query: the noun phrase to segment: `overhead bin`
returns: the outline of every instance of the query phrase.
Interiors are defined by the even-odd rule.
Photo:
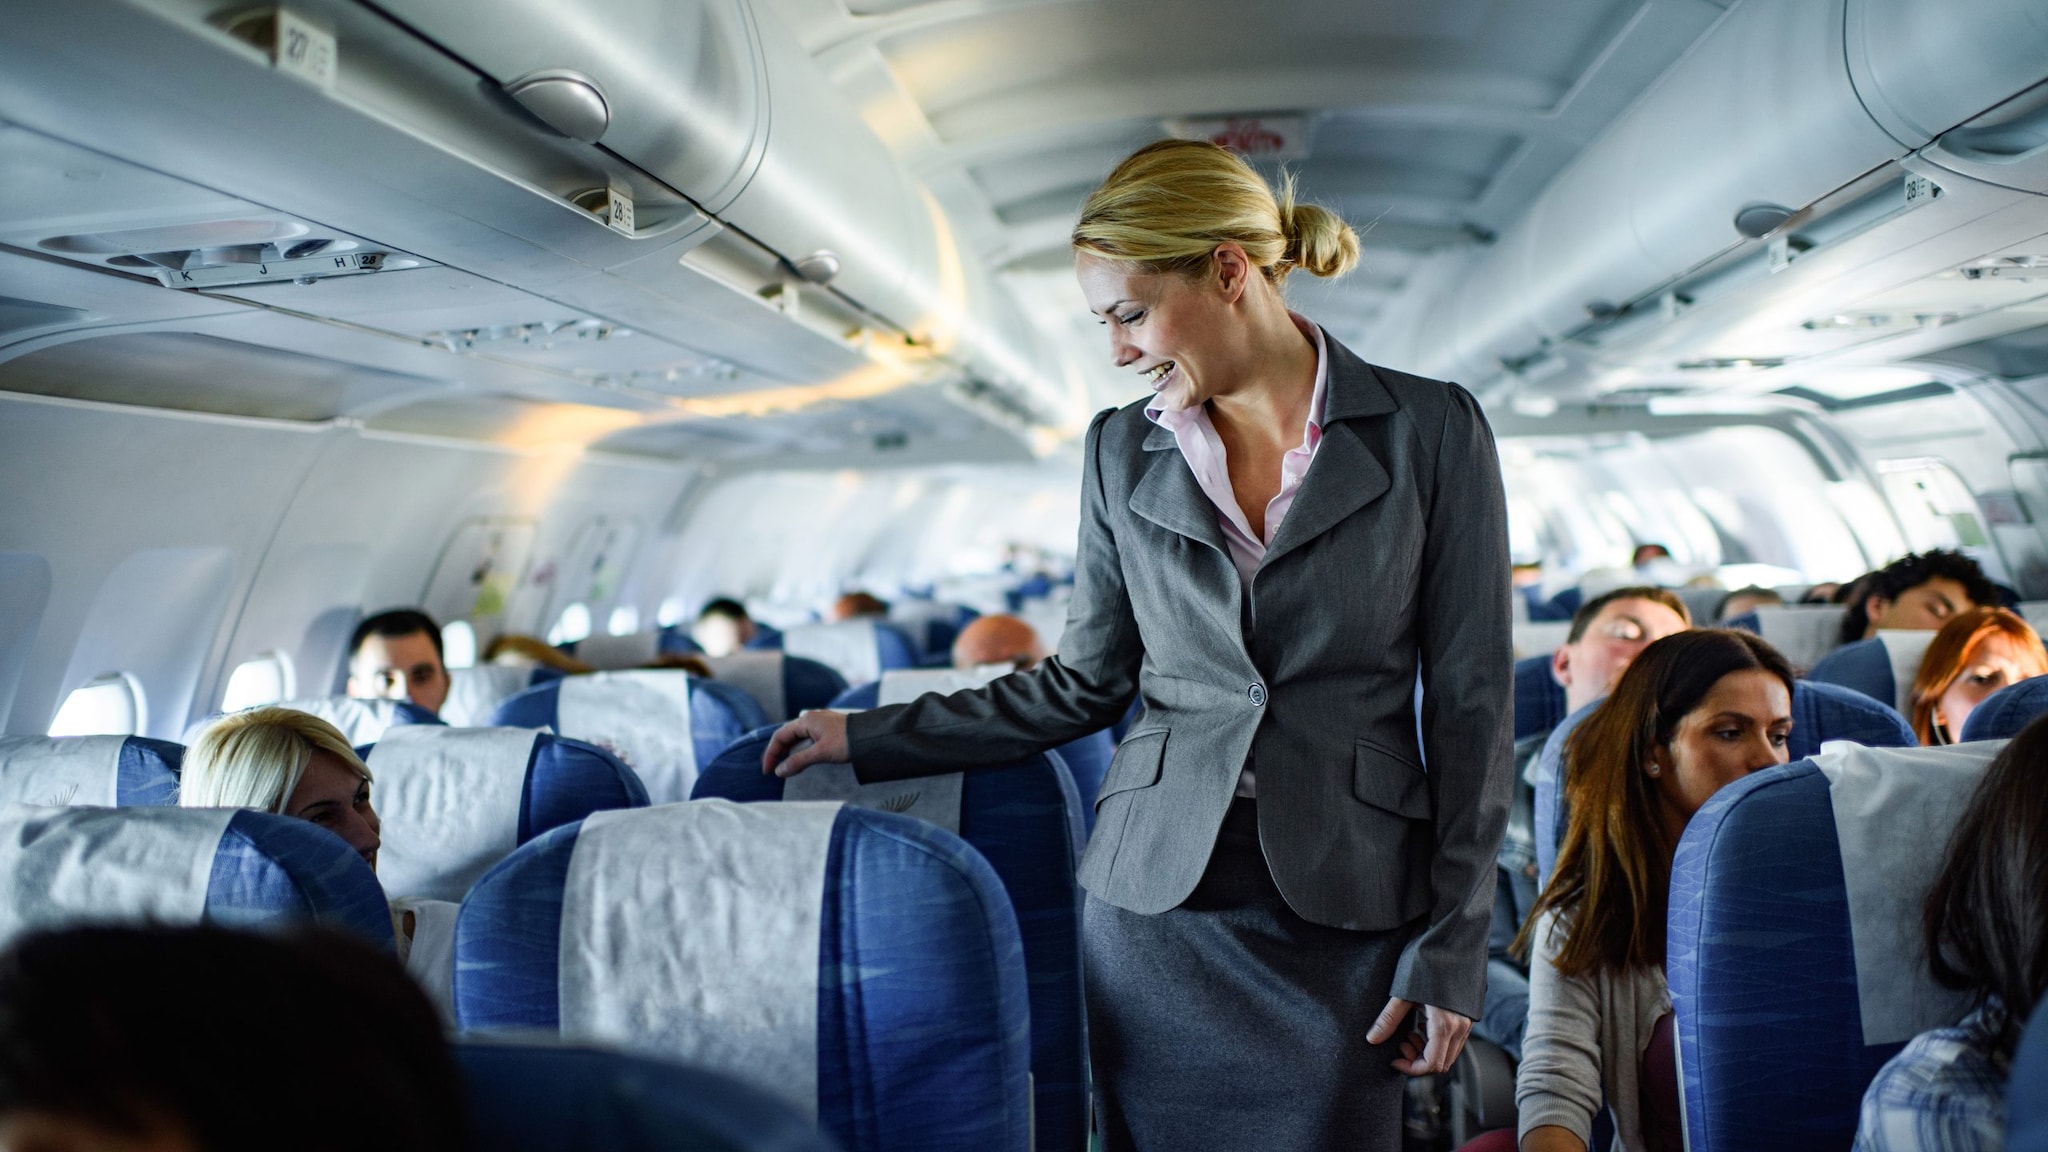
[[[1979,22],[1945,4],[1921,12],[1912,0],[1844,0],[1791,4],[1751,1],[1735,5],[1688,53],[1547,188],[1528,212],[1412,327],[1408,360],[1429,372],[1479,385],[1540,365],[1558,343],[1623,310],[1639,315],[1672,286],[1712,264],[1757,249],[1772,220],[1798,227],[1801,211],[2048,76],[2048,52],[2023,3],[1970,0],[1963,7],[1985,13]],[[1874,114],[1866,88],[1881,87],[1884,114]],[[1942,34],[1921,36],[1909,30],[1922,24]],[[1735,222],[1747,212],[1750,235]]]

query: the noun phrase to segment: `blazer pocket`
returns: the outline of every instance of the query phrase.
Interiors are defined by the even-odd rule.
[[[1117,793],[1149,787],[1160,779],[1168,731],[1160,730],[1128,736],[1117,748],[1095,801],[1097,808],[1107,798]]]
[[[1360,739],[1355,742],[1353,788],[1354,797],[1367,804],[1411,819],[1428,820],[1434,816],[1425,773],[1420,767],[1403,758]]]

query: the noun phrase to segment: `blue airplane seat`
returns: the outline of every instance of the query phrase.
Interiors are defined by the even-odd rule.
[[[657,651],[661,654],[702,654],[703,650],[689,633],[688,629],[681,625],[667,625],[658,629]]]
[[[800,1082],[788,1101],[848,1152],[1025,1152],[1030,1136],[1030,1017],[1017,918],[990,863],[955,835],[911,817],[841,805],[746,805],[701,801],[598,816],[554,830],[525,845],[484,876],[462,906],[456,930],[455,1017],[463,1031],[540,1033],[707,1065],[783,1094]],[[685,911],[665,913],[683,878],[715,874],[718,923],[685,922]],[[809,952],[747,953],[756,923],[818,934]],[[813,895],[759,878],[787,873],[792,859],[822,861],[822,886]],[[727,994],[715,998],[668,991],[660,974],[620,956],[645,955],[690,991],[715,981]],[[648,893],[627,915],[610,898],[628,890]],[[795,1074],[764,1083],[764,1063]],[[604,935],[625,914],[633,931]]]
[[[1807,675],[1807,679],[1851,688],[1902,711],[1906,709],[1912,682],[1927,647],[1935,632],[1887,631],[1869,639],[1852,642],[1836,648],[1815,662]]]
[[[2006,1152],[2048,1152],[2048,1012],[2039,1011],[2038,1004],[2015,1052],[2006,1090],[2007,1114]]]
[[[767,720],[756,703],[739,690],[677,670],[642,670],[618,673],[599,673],[540,684],[508,699],[490,718],[494,726],[546,729],[609,747],[627,760],[655,803],[684,800],[700,766],[714,758],[724,747]],[[688,726],[690,748],[667,746],[658,731],[645,740],[636,740],[633,733],[584,727],[592,722],[602,726],[606,720],[579,715],[573,704],[567,717],[562,712],[562,694],[625,692],[646,702],[628,718],[660,728],[665,710],[668,722],[678,729]],[[651,692],[643,684],[654,681],[685,684],[687,716],[669,700]]]
[[[1920,901],[1947,847],[1948,831],[1989,757],[1989,749],[1864,749],[1841,759],[1800,760],[1754,773],[1721,789],[1693,817],[1676,851],[1671,880],[1666,968],[1674,1004],[1689,1148],[1697,1152],[1784,1152],[1850,1147],[1864,1092],[1879,1068],[1921,1030],[1952,1024],[1968,1009],[1967,996],[1937,990],[1920,955]],[[1854,867],[1844,865],[1845,843],[1854,846]],[[1902,884],[1913,891],[1902,903],[1894,896]],[[1835,788],[1849,789],[1838,811]]]
[[[1092,834],[1095,815],[1093,803],[1116,750],[1116,741],[1110,729],[1103,729],[1053,749],[1069,771],[1079,798],[1085,837]],[[830,702],[831,708],[864,710],[878,706],[880,682],[851,687]]]
[[[0,836],[18,847],[0,878],[0,886],[10,893],[14,925],[20,931],[104,922],[205,923],[252,930],[280,929],[311,923],[350,933],[389,950],[394,943],[386,896],[370,866],[339,837],[309,822],[252,810],[161,807],[35,807],[16,804],[0,811]],[[119,885],[48,884],[50,875],[126,877]]]
[[[637,775],[613,753],[593,744],[518,725],[482,728],[419,728],[360,750],[376,778],[374,792],[386,842],[379,859],[382,878],[391,895],[459,900],[482,872],[515,847],[551,829],[580,820],[596,811],[648,806],[650,796]],[[510,819],[501,823],[476,815],[485,807],[503,812]],[[465,803],[452,806],[436,796],[459,791]]]
[[[889,623],[877,621],[875,627],[879,667],[883,670],[917,667],[921,657],[921,650],[903,630]]]
[[[702,1068],[599,1048],[562,1045],[498,1043],[474,1040],[453,1046],[467,1089],[473,1152],[554,1152],[561,1149],[613,1149],[637,1152],[833,1152],[833,1144],[792,1106],[735,1078]]]
[[[1870,747],[1908,748],[1918,743],[1909,725],[1894,709],[1859,692],[1833,684],[1795,680],[1792,704],[1793,726],[1788,739],[1788,755],[1793,761],[1811,757],[1828,741],[1844,740]],[[1548,878],[1568,819],[1568,809],[1562,800],[1563,748],[1571,732],[1598,704],[1581,709],[1559,724],[1539,755],[1535,796],[1535,821],[1539,875]]]
[[[184,747],[176,743],[143,737],[110,735],[74,737],[0,737],[0,800],[50,806],[175,806]]]
[[[784,636],[781,630],[768,625],[756,622],[754,636],[744,644],[744,648],[751,650],[780,650],[783,646]]]
[[[2015,736],[2033,720],[2048,710],[2048,677],[2034,677],[2005,687],[1979,703],[1965,722],[1960,737],[1963,742],[2011,738]]]
[[[1021,930],[1030,990],[1032,1069],[1036,1079],[1037,1123],[1044,1148],[1078,1148],[1086,1140],[1087,1116],[1078,928],[1081,893],[1074,871],[1084,838],[1083,803],[1060,755],[1050,752],[1015,765],[962,773],[958,834],[987,860],[1006,889]],[[731,747],[701,773],[694,798],[717,797],[746,803],[783,800],[785,779],[761,772],[761,759],[773,730],[761,730]]]
[[[1566,694],[1551,674],[1552,655],[1546,653],[1516,661],[1514,667],[1514,738],[1519,741],[1529,736],[1555,728],[1566,716]]]

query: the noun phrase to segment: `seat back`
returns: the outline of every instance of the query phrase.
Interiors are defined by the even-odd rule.
[[[832,1144],[790,1105],[731,1076],[706,1069],[600,1048],[560,1045],[501,1043],[473,1040],[455,1045],[470,1103],[471,1148],[478,1152],[554,1152],[559,1149],[631,1149],[637,1152],[832,1152]]]
[[[1963,742],[2004,739],[2015,736],[2034,719],[2048,710],[2048,677],[2034,677],[2003,688],[1977,705],[1966,720],[1960,735]]]
[[[440,718],[444,723],[458,727],[490,726],[493,714],[505,701],[537,682],[533,668],[521,666],[485,664],[464,668],[450,669],[450,692],[440,711]]]
[[[1553,729],[1566,715],[1566,694],[1552,674],[1552,653],[1547,652],[1517,660],[1514,666],[1514,738],[1519,741],[1537,733]]]
[[[1911,688],[1922,658],[1935,633],[1931,631],[1888,631],[1880,631],[1876,637],[1843,645],[1816,662],[1808,674],[1808,679],[1844,686],[1891,705],[1902,713],[1909,711]]]
[[[941,601],[904,598],[891,605],[888,622],[909,637],[924,660],[948,656],[960,630],[979,615],[972,610],[961,605]]]
[[[484,871],[535,835],[601,810],[646,806],[649,797],[637,776],[613,755],[591,744],[523,728],[498,727],[462,729],[434,726],[394,728],[366,756],[375,779],[374,803],[382,822],[379,872],[390,896],[459,901]]]
[[[1760,636],[1780,651],[1796,670],[1811,669],[1824,657],[1839,646],[1840,623],[1847,610],[1845,605],[1766,605],[1725,622],[1726,626],[1748,630]]]
[[[911,1148],[1022,1152],[1029,1139],[1029,1016],[1017,919],[990,865],[957,837],[909,817],[845,806],[700,802],[597,815],[538,837],[484,876],[460,911],[454,990],[458,1025],[467,1031],[532,1030],[725,1071],[782,1098],[851,1152]]]
[[[218,924],[238,928],[267,929],[311,922],[347,931],[389,948],[393,939],[386,899],[370,866],[338,837],[308,822],[250,810],[161,807],[61,808],[0,804],[0,947],[27,931],[94,923]]]
[[[51,806],[167,806],[176,804],[183,747],[171,742],[131,736],[49,737],[0,737],[0,803],[24,803]]]
[[[1512,625],[1512,649],[1518,661],[1541,655],[1546,657],[1567,641],[1570,634],[1570,619]]]
[[[877,680],[883,670],[916,667],[918,655],[906,636],[884,623],[870,618],[837,623],[796,626],[782,633],[782,649],[788,654],[818,661],[830,667],[851,684]]]
[[[830,702],[833,708],[858,710],[913,700],[926,692],[948,692],[980,686],[1001,673],[966,672],[949,669],[911,669],[886,672],[879,682],[850,688]],[[1084,839],[1092,833],[1095,817],[1094,800],[1100,790],[1118,741],[1112,729],[1106,729],[1087,735],[1054,749],[1071,776],[1081,803]]]
[[[686,800],[700,765],[751,728],[729,689],[722,690],[681,670],[637,670],[566,677],[525,690],[502,704],[491,719],[501,727],[543,728],[608,749],[633,769],[655,804]]]
[[[578,660],[600,671],[616,671],[640,668],[652,663],[659,655],[663,645],[660,631],[645,631],[621,635],[594,633],[570,646],[570,653]]]
[[[364,699],[345,696],[333,696],[280,702],[277,706],[305,712],[325,720],[336,727],[354,748],[375,743],[389,730],[398,727],[418,725],[439,725],[444,722],[432,711],[407,701],[386,699]],[[196,740],[197,729],[186,740],[188,745]]]
[[[1788,739],[1788,757],[1794,761],[1817,754],[1828,741],[1845,741],[1876,748],[1911,748],[1918,740],[1902,716],[1893,709],[1857,691],[1832,684],[1803,680],[1795,681],[1792,702],[1793,727]],[[1548,876],[1568,820],[1568,810],[1562,799],[1564,763],[1563,750],[1571,732],[1598,704],[1588,706],[1560,723],[1538,756],[1535,789],[1535,825],[1539,875]]]
[[[792,659],[779,650],[743,650],[725,656],[704,658],[718,682],[742,692],[754,701],[762,717],[760,723],[783,723],[796,713],[790,704],[791,694],[786,679]],[[835,679],[837,674],[812,661],[800,661]],[[812,703],[807,707],[820,707],[824,705]]]
[[[852,803],[926,815],[936,797],[950,797],[953,829],[987,861],[1007,892],[1021,928],[1030,992],[1031,1041],[1038,1129],[1045,1147],[1076,1147],[1086,1134],[1086,1103],[1078,925],[1081,892],[1075,874],[1079,847],[1085,839],[1081,799],[1060,756],[1048,753],[1009,767],[977,769],[950,777],[929,777],[834,794]],[[789,780],[761,773],[760,762],[773,730],[763,730],[735,744],[710,765],[700,777],[696,795],[748,802],[801,799],[806,780],[844,766],[819,766]]]
[[[1846,749],[1759,772],[1722,789],[1693,817],[1677,849],[1671,885],[1666,966],[1676,1014],[1689,1147],[1696,1152],[1764,1152],[1850,1147],[1864,1090],[1880,1067],[1919,1031],[1955,1023],[1968,1008],[1968,998],[1937,987],[1926,972],[1920,909],[1960,813],[1998,744],[1928,749]]]
[[[2030,1019],[2014,1057],[2006,1090],[2007,1114],[2006,1152],[2048,1152],[2048,1012],[2041,1012],[2037,1006]]]

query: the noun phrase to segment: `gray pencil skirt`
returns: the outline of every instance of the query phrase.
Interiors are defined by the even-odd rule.
[[[1083,924],[1086,994],[1097,1125],[1105,1152],[1203,1152],[1207,1150],[1399,1152],[1403,1076],[1391,1067],[1399,1044],[1369,1045],[1365,1036],[1386,1002],[1399,955],[1413,928],[1363,933],[1313,924],[1291,911],[1275,886],[1259,845],[1254,800],[1234,800],[1203,879],[1185,904],[1159,915],[1137,914],[1089,897]]]

